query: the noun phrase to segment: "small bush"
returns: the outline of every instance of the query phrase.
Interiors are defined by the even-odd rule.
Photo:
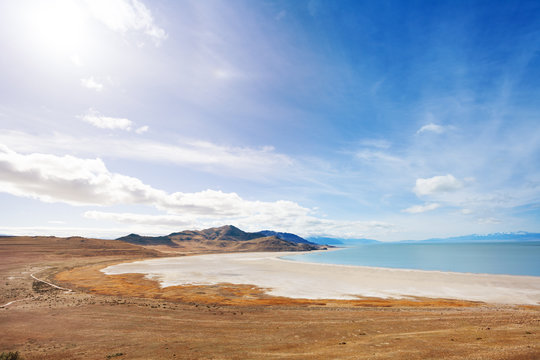
[[[106,356],[107,359],[110,359],[116,357],[122,356],[125,354],[120,352],[119,353],[111,354]],[[2,360],[1,358],[0,360]]]
[[[13,352],[9,351],[11,352],[2,352],[0,355],[0,360],[22,360],[22,358],[20,356],[18,350],[17,352]]]

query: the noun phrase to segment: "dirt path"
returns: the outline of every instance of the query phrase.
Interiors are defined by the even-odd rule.
[[[29,275],[35,280],[46,284],[52,287],[68,292],[73,292],[73,290],[71,289],[66,288],[58,286],[49,282],[38,278],[34,276],[34,274]]]
[[[34,274],[33,272],[30,276],[33,280],[40,282],[52,287],[69,293],[69,292],[73,292],[73,290],[67,288],[61,287],[45,280],[37,278]],[[24,298],[10,301],[8,303],[1,305],[0,304],[0,308],[5,308],[13,304],[14,303],[23,301],[32,299],[28,297]]]
[[[29,299],[27,298],[23,299],[20,299],[11,301],[3,305],[0,305],[0,308],[4,308],[16,302],[27,300]]]

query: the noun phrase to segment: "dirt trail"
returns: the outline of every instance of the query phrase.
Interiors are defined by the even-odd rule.
[[[59,286],[49,282],[42,279],[40,279],[34,276],[34,274],[31,274],[30,277],[39,282],[45,283],[46,284],[52,287],[68,292],[72,292],[74,290],[66,288],[62,287]]]

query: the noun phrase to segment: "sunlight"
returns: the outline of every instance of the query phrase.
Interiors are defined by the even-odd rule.
[[[29,37],[35,41],[39,49],[41,54],[58,55],[64,55],[73,56],[84,44],[84,40],[87,30],[85,24],[85,19],[83,11],[76,2],[64,0],[55,0],[57,1],[38,2],[27,9],[26,16],[26,27]]]

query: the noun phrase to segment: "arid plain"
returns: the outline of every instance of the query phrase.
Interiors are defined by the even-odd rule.
[[[18,351],[23,359],[254,359],[262,358],[330,359],[540,359],[540,306],[504,305],[434,298],[333,300],[306,300],[268,296],[263,289],[248,285],[223,284],[208,286],[177,286],[161,289],[157,282],[146,280],[140,275],[131,274],[106,276],[100,270],[112,264],[142,259],[171,256],[171,253],[123,242],[81,238],[25,237],[2,237],[0,241],[0,323],[2,327],[0,351]],[[176,255],[200,253],[228,252],[227,248],[199,247],[195,249],[176,249]],[[52,284],[72,291],[56,288]]]

